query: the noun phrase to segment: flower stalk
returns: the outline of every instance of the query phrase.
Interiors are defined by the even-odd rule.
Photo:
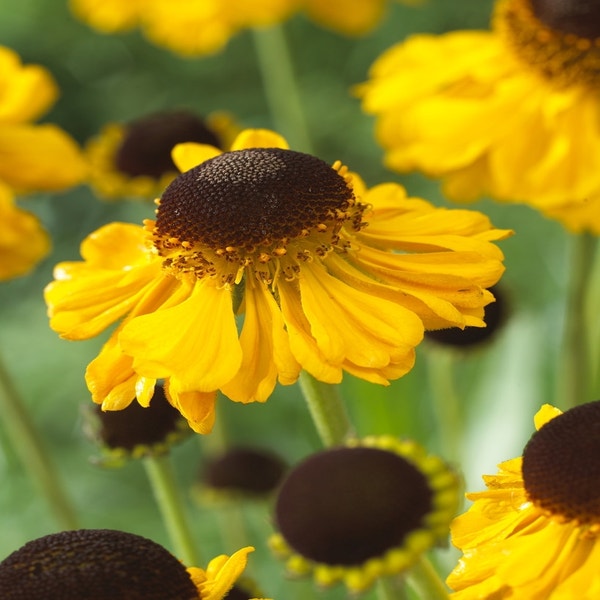
[[[305,371],[301,371],[299,379],[300,387],[315,426],[323,444],[327,447],[341,444],[352,432],[352,427],[344,403],[339,395],[337,387],[317,380]]]
[[[28,412],[24,402],[3,363],[0,360],[0,410],[2,414],[2,420],[7,437],[11,440],[12,446],[20,458],[22,464],[45,498],[61,528],[70,530],[78,528],[78,520],[75,509],[62,484],[61,480],[48,451]]]
[[[295,75],[291,56],[283,28],[277,25],[267,28],[253,29],[255,47],[269,109],[277,131],[285,135],[295,149],[306,153],[313,154],[309,131],[304,112],[302,102]]]
[[[593,282],[593,275],[597,246],[597,236],[585,233],[572,237],[572,252],[570,264],[571,276],[568,293],[562,362],[563,368],[562,388],[559,384],[560,396],[555,404],[565,411],[577,405],[594,400],[592,387],[594,381],[591,354],[592,346],[590,338],[590,332],[593,324],[588,322],[587,302]]]
[[[416,594],[418,598],[429,600],[448,600],[449,596],[448,589],[427,557],[423,554],[418,563],[414,565],[406,575],[406,580],[408,585]]]
[[[174,552],[178,558],[188,565],[196,565],[201,564],[201,559],[191,534],[183,502],[169,458],[165,455],[158,456],[154,455],[142,459],[166,529],[173,545]]]

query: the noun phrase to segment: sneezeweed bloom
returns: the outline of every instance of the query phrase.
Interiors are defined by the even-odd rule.
[[[171,150],[177,144],[183,142],[195,142],[209,144],[222,148],[227,147],[239,131],[232,118],[224,113],[215,113],[205,120],[191,112],[183,110],[172,110],[149,115],[128,123],[108,123],[100,133],[86,143],[86,156],[90,165],[89,182],[97,195],[104,199],[113,200],[129,197],[151,199],[157,197],[176,176],[178,171],[171,157]]]
[[[278,381],[286,386],[295,382],[302,368],[324,383],[340,383],[344,371],[382,385],[407,373],[413,367],[415,346],[422,340],[424,328],[483,326],[484,306],[494,299],[487,289],[502,275],[502,252],[491,242],[506,237],[510,232],[495,229],[484,215],[473,211],[437,209],[423,199],[407,198],[404,189],[392,183],[369,190],[338,161],[331,166],[316,157],[290,150],[278,134],[260,129],[242,132],[228,153],[208,145],[188,144],[176,146],[173,158],[183,172],[166,190],[158,202],[156,220],[147,220],[144,227],[120,223],[109,224],[90,235],[81,246],[83,261],[57,264],[54,281],[45,289],[51,327],[69,340],[91,338],[118,320],[122,321],[86,372],[86,379],[94,401],[111,410],[123,408],[135,397],[146,406],[157,379],[164,379],[168,399],[181,411],[195,431],[206,434],[213,425],[216,390],[237,402],[266,401]]]
[[[215,456],[209,457],[201,467],[196,488],[196,496],[199,501],[204,502],[251,499],[264,499],[270,497],[281,481],[287,469],[287,465],[282,458],[272,451],[263,448],[244,446],[234,446]]]
[[[58,88],[50,73],[40,65],[23,65],[19,57],[13,50],[0,45],[0,156],[0,181],[11,187],[15,192],[48,191],[60,190],[80,183],[85,175],[85,163],[77,143],[58,126],[51,124],[33,124],[36,120],[49,110],[58,97]]]
[[[570,598],[593,600],[600,594],[600,573],[598,569],[600,558],[600,439],[598,432],[600,425],[600,400],[579,406],[563,413],[549,405],[544,405],[535,417],[536,431],[526,446],[522,457],[502,462],[496,475],[483,476],[488,490],[466,495],[475,502],[466,513],[456,519],[452,526],[452,541],[464,553],[448,580],[448,585],[457,592],[451,596],[457,600],[519,598],[531,600],[560,600]]]
[[[49,237],[35,215],[22,209],[17,206],[10,188],[0,183],[0,281],[4,281],[27,274],[48,252],[50,248],[50,242]]]
[[[600,59],[600,5],[596,2],[541,0],[497,0],[491,31],[458,31],[438,36],[416,35],[385,52],[372,67],[369,81],[359,89],[365,111],[377,115],[377,138],[386,151],[385,162],[391,169],[401,172],[417,170],[442,179],[446,195],[456,200],[471,200],[486,194],[500,200],[524,202],[559,220],[570,230],[600,232],[600,76],[597,64]]]
[[[190,430],[182,416],[167,400],[162,385],[157,385],[148,407],[143,407],[138,403],[132,403],[122,411],[103,411],[98,404],[85,405],[85,432],[100,448],[101,456],[93,461],[104,466],[119,466],[129,459],[137,459],[148,456],[155,456],[167,453],[173,445],[181,441],[190,434]]]
[[[90,600],[222,600],[245,569],[248,553],[254,549],[250,547],[239,550],[230,557],[223,555],[212,560],[206,570],[194,567],[188,568],[161,546],[146,538],[121,531],[88,529],[62,532],[49,535],[30,541],[0,563],[0,596],[5,600],[19,600],[41,598],[48,600],[76,600],[83,598]]]
[[[355,441],[350,446],[332,448],[309,457],[290,472],[281,486],[275,505],[275,520],[278,531],[269,542],[275,553],[285,560],[290,575],[311,576],[319,586],[329,586],[342,582],[353,593],[365,591],[379,578],[404,573],[414,565],[424,553],[447,536],[449,524],[459,505],[459,482],[455,473],[440,459],[428,454],[412,441],[398,439],[391,436],[378,436]]]

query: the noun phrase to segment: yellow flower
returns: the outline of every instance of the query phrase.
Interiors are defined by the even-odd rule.
[[[558,3],[547,0],[497,0],[492,31],[459,31],[438,36],[416,35],[386,51],[373,65],[369,81],[358,88],[366,111],[377,116],[376,135],[386,152],[385,162],[391,169],[401,172],[419,170],[429,175],[442,178],[446,194],[455,200],[471,200],[486,194],[500,200],[526,202],[549,216],[559,219],[571,230],[600,232],[600,114],[598,62],[600,58],[600,16],[597,3],[582,4],[571,0]]]
[[[0,46],[0,158],[0,180],[19,192],[39,190],[58,190],[80,183],[85,175],[85,163],[76,142],[60,128],[51,124],[36,125],[31,123],[49,109],[56,99],[58,92],[55,82],[49,73],[39,65],[23,65],[16,53],[8,48]]]
[[[157,379],[165,379],[168,397],[198,432],[211,431],[216,389],[237,402],[266,401],[278,380],[284,386],[295,382],[302,368],[321,381],[338,384],[344,371],[381,385],[406,373],[413,367],[414,351],[426,328],[482,326],[483,307],[494,299],[487,289],[501,277],[503,255],[493,241],[506,237],[511,232],[494,229],[486,217],[474,211],[437,209],[422,199],[407,198],[403,187],[389,183],[368,190],[338,162],[331,166],[312,156],[290,150],[281,136],[267,130],[247,130],[239,135],[229,153],[201,144],[180,144],[174,150],[174,160],[183,172],[167,189],[158,203],[156,220],[146,221],[144,227],[120,223],[109,224],[90,235],[80,247],[84,261],[59,263],[46,292],[51,327],[67,339],[85,339],[96,335],[118,320],[122,321],[88,369],[85,377],[93,399],[105,409],[122,409],[135,397],[146,406]],[[236,315],[244,315],[240,333]]]
[[[15,204],[13,196],[9,188],[0,183],[0,281],[7,280],[27,273],[47,254],[50,248],[50,240],[42,226],[34,215],[21,209]]]
[[[134,534],[109,529],[83,529],[55,533],[32,540],[0,562],[0,588],[3,600],[21,600],[25,598],[42,598],[46,600],[61,600],[65,598],[93,598],[99,600],[128,600],[142,598],[149,600],[221,600],[234,585],[246,567],[247,555],[255,549],[251,547],[242,548],[231,556],[221,555],[210,561],[206,570],[193,567],[187,568],[164,548],[151,540]]]
[[[466,494],[474,503],[466,513],[456,519],[451,528],[453,542],[464,554],[446,582],[457,592],[451,598],[458,600],[521,598],[529,600],[594,600],[600,596],[600,573],[598,569],[600,558],[600,449],[598,431],[600,423],[600,402],[596,401],[576,407],[564,413],[549,405],[544,405],[534,419],[538,430],[529,441],[521,457],[499,464],[499,473],[483,477],[488,491]]]
[[[233,140],[240,129],[227,113],[214,113],[204,120],[189,111],[175,110],[155,113],[126,124],[108,123],[100,133],[86,144],[86,154],[90,167],[89,183],[101,198],[111,200],[129,197],[153,199],[177,176],[177,169],[171,158],[171,150],[177,143],[189,141],[212,144],[224,149]]]

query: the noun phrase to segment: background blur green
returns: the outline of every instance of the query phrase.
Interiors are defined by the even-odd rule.
[[[434,452],[442,452],[463,469],[468,489],[481,489],[480,474],[494,472],[497,462],[519,455],[532,430],[532,417],[541,403],[554,401],[555,373],[563,318],[569,237],[561,227],[529,209],[484,201],[473,206],[489,214],[497,227],[515,229],[516,236],[500,244],[507,255],[503,284],[512,310],[506,327],[493,343],[474,353],[454,357],[426,343],[418,348],[417,365],[410,374],[385,389],[346,376],[342,389],[359,434],[390,433],[416,438]],[[98,452],[82,435],[81,407],[91,402],[83,380],[84,369],[102,345],[99,339],[75,343],[63,341],[48,327],[42,293],[57,261],[78,259],[81,239],[101,225],[118,219],[138,223],[151,215],[154,206],[132,201],[109,204],[96,199],[85,185],[65,193],[21,198],[22,206],[37,213],[53,236],[54,252],[29,276],[0,284],[0,352],[29,408],[87,527],[123,529],[149,537],[170,547],[141,464],[133,462],[116,471],[93,466],[88,458]],[[163,108],[186,107],[203,114],[216,110],[230,110],[245,127],[272,127],[250,31],[237,35],[220,55],[185,60],[150,44],[138,32],[109,36],[99,34],[72,18],[63,0],[0,0],[0,43],[16,50],[25,62],[46,65],[59,83],[62,97],[43,121],[58,123],[82,143],[109,121],[127,121]],[[303,103],[317,155],[330,163],[338,158],[372,185],[385,181],[403,182],[410,193],[444,205],[438,185],[417,175],[402,177],[382,168],[382,152],[373,139],[373,120],[361,113],[359,102],[349,94],[351,86],[364,80],[373,61],[383,50],[414,32],[436,32],[487,26],[492,0],[430,0],[421,7],[410,8],[391,2],[386,21],[367,37],[352,40],[318,27],[300,15],[285,24]],[[321,447],[297,388],[280,386],[268,403],[244,406],[221,400],[220,417],[230,440],[275,449],[291,463]],[[0,560],[28,540],[55,531],[56,523],[8,442],[0,420]],[[251,542],[258,548],[250,566],[269,598],[311,597],[312,585],[284,582],[281,565],[270,558],[264,542],[270,528],[268,505],[253,506],[246,510]],[[189,504],[193,525],[205,557],[234,550],[236,541],[220,540],[218,523],[209,511]],[[195,436],[173,450],[173,458],[186,495],[199,468],[207,441]],[[440,377],[440,361],[451,367],[459,399],[457,420],[450,421],[436,389],[451,390]],[[455,559],[453,553],[442,553],[442,566]],[[462,443],[458,450],[446,445],[455,437]],[[345,596],[340,589],[321,597]]]

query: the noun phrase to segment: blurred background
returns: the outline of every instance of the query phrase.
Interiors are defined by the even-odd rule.
[[[359,435],[385,433],[410,437],[448,458],[462,470],[468,490],[482,489],[481,474],[494,472],[497,462],[519,455],[533,428],[532,418],[541,403],[555,401],[555,367],[559,351],[565,299],[569,237],[560,226],[528,208],[482,201],[473,206],[489,215],[496,227],[515,229],[516,235],[500,244],[506,255],[506,273],[501,283],[510,310],[504,328],[486,346],[458,354],[427,341],[418,348],[415,370],[385,389],[346,376],[341,388]],[[104,338],[75,343],[62,340],[49,328],[42,293],[58,261],[79,259],[79,246],[84,237],[102,225],[116,220],[137,223],[152,216],[154,205],[134,200],[110,203],[97,199],[85,185],[60,194],[34,194],[18,200],[21,206],[37,214],[53,237],[53,251],[30,275],[0,284],[0,353],[26,403],[86,527],[124,529],[170,546],[141,463],[130,462],[120,469],[101,468],[89,459],[99,451],[82,434],[82,407],[91,402],[83,378],[86,365],[97,354]],[[125,122],[165,108],[188,108],[200,114],[228,110],[244,127],[273,127],[251,31],[237,34],[222,52],[207,57],[184,58],[150,44],[139,32],[104,36],[73,18],[64,0],[0,0],[0,44],[17,50],[24,63],[40,63],[52,72],[62,92],[57,104],[41,121],[59,124],[82,144],[110,121]],[[385,170],[373,133],[373,120],[361,112],[359,101],[351,95],[352,86],[365,80],[371,64],[382,51],[412,33],[487,28],[492,0],[429,0],[419,7],[409,7],[390,1],[385,20],[370,35],[351,39],[318,26],[300,14],[283,24],[316,156],[330,163],[338,159],[362,175],[370,186],[387,180],[404,183],[409,194],[446,206],[437,183],[417,175],[401,176]],[[243,406],[221,399],[219,413],[227,440],[276,450],[290,465],[321,447],[297,387],[279,387],[267,403]],[[56,522],[8,441],[0,419],[0,560],[29,540],[57,530]],[[285,581],[282,565],[271,558],[264,541],[271,530],[269,503],[253,503],[243,509],[251,543],[258,548],[249,566],[270,598],[344,597],[345,591],[315,592],[311,584]],[[206,557],[236,549],[223,540],[211,509],[197,506],[189,493],[211,442],[195,435],[173,449],[172,455],[197,537]],[[438,556],[443,571],[456,556],[449,550]],[[445,404],[443,399],[455,394],[456,403]]]

